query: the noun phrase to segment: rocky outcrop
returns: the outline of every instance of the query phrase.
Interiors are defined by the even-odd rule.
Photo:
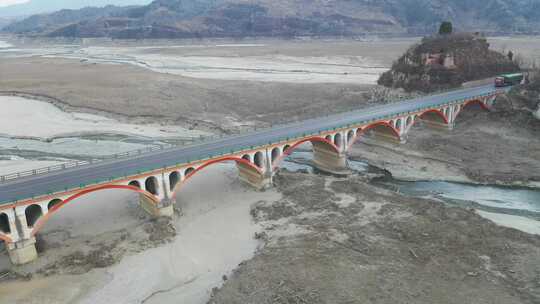
[[[459,87],[465,82],[490,77],[498,74],[519,71],[519,66],[504,55],[489,49],[489,44],[485,38],[478,34],[463,33],[459,34],[426,37],[418,44],[413,46],[400,58],[394,63],[391,69],[380,77],[379,84],[389,87],[398,88],[403,88],[408,91],[415,91],[430,92],[438,90]]]
[[[67,10],[45,15],[34,16],[8,26],[5,30],[13,33],[46,36],[133,38],[233,37],[260,36],[360,36],[369,33],[379,34],[384,33],[428,33],[442,20],[450,20],[459,28],[473,29],[486,32],[519,32],[536,33],[540,27],[540,11],[534,1],[518,0],[488,0],[475,2],[459,0],[388,0],[382,1],[350,0],[157,0],[148,5],[135,7],[125,7],[87,8],[79,10]]]

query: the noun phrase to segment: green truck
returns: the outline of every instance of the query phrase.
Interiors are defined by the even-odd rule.
[[[502,87],[516,85],[521,84],[524,78],[524,77],[523,73],[515,73],[511,74],[504,74],[496,77],[495,80],[495,86],[498,87]]]

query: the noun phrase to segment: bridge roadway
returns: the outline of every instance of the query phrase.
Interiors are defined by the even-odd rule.
[[[166,149],[133,157],[109,161],[105,161],[58,171],[51,173],[20,178],[0,184],[0,206],[17,201],[68,189],[78,188],[82,185],[87,185],[137,174],[175,165],[199,160],[248,149],[299,137],[356,124],[368,123],[372,121],[442,105],[492,94],[500,89],[490,85],[472,88],[462,89],[374,107],[297,122],[243,134],[218,138],[187,146],[183,146]]]

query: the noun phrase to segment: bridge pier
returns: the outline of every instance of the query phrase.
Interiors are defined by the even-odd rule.
[[[38,258],[36,247],[35,245],[36,241],[35,237],[31,234],[32,227],[29,227],[26,217],[24,205],[16,208],[2,211],[7,214],[9,219],[10,232],[8,236],[11,238],[11,242],[5,242],[5,244],[10,260],[13,265],[21,265],[29,263]]]
[[[155,182],[153,192],[149,191],[156,196],[154,197],[158,200],[158,204],[154,201],[148,196],[143,194],[139,194],[139,204],[143,210],[153,217],[174,217],[174,202],[170,198],[172,194],[171,191],[173,190],[168,187],[164,173],[157,175],[153,176]],[[146,189],[147,191],[150,189]]]
[[[313,161],[316,168],[324,172],[335,174],[346,174],[350,173],[347,162],[347,155],[343,152],[337,152],[331,148],[328,144],[320,142],[313,142],[312,145],[314,154]]]
[[[166,198],[161,200],[157,205],[149,198],[146,195],[140,194],[139,204],[143,210],[153,217],[174,217],[174,207],[173,203],[170,199]]]
[[[17,265],[21,265],[29,263],[35,260],[38,256],[35,244],[36,242],[35,236],[31,238],[10,243],[6,244],[9,257],[12,264]]]
[[[455,125],[455,123],[453,122],[446,123],[435,120],[428,118],[421,118],[423,123],[428,126],[435,129],[446,130],[453,130]]]
[[[407,141],[407,135],[405,134],[400,134],[398,139],[395,134],[394,134],[388,131],[383,129],[384,130],[372,130],[372,137],[378,140],[380,140],[396,144],[405,144]]]
[[[272,185],[272,174],[269,170],[262,173],[255,170],[251,167],[243,163],[237,163],[237,167],[239,171],[239,177],[242,181],[258,190],[262,190],[270,188]]]

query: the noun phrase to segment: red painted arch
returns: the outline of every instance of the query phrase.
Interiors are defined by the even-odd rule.
[[[381,122],[376,122],[367,126],[362,129],[362,133],[364,133],[369,130],[378,126],[385,126],[389,128],[396,137],[398,139],[400,138],[399,131],[395,129],[392,125],[385,121],[379,121]]]
[[[482,109],[485,110],[489,110],[489,107],[487,106],[481,101],[477,99],[473,100],[470,100],[464,103],[463,105],[458,111],[455,115],[454,120],[456,120],[460,113],[464,110],[469,106],[475,104],[479,104]]]
[[[448,125],[449,121],[448,119],[441,110],[437,109],[431,109],[424,112],[419,115],[421,117],[429,113],[434,113],[441,117],[446,125],[447,123]]]
[[[261,174],[262,174],[261,168],[258,167],[249,161],[241,158],[242,157],[231,156],[227,156],[229,157],[224,157],[216,159],[211,160],[206,162],[202,165],[198,167],[187,175],[184,179],[176,184],[175,188],[171,191],[172,193],[171,199],[175,199],[176,195],[181,187],[183,185],[194,175],[202,170],[207,167],[214,164],[229,161],[233,161],[244,164],[252,168]]]
[[[337,153],[339,153],[339,149],[334,143],[330,141],[325,138],[318,136],[311,136],[313,137],[308,137],[299,141],[292,145],[286,150],[274,161],[272,165],[273,169],[275,169],[283,159],[291,154],[297,147],[306,142],[322,142],[327,144]]]
[[[85,195],[102,190],[113,189],[120,189],[133,191],[144,195],[150,199],[153,202],[157,204],[158,202],[154,195],[146,191],[136,187],[127,185],[103,185],[86,189],[85,189],[71,196],[64,200],[60,203],[53,206],[45,215],[38,219],[32,230],[31,235],[34,236],[50,218],[54,214],[61,208],[71,202]]]
[[[393,135],[399,140],[400,138],[399,131],[395,129],[392,125],[385,121],[379,121],[366,126],[367,127],[359,128],[362,131],[357,131],[353,139],[349,144],[348,142],[348,148],[349,148],[356,142],[358,138],[369,130],[378,126],[383,126],[387,127],[391,130]]]
[[[463,109],[470,105],[474,104],[478,104],[485,110],[489,110],[489,108],[480,100],[476,99],[474,100],[470,100],[463,104],[462,110]]]

